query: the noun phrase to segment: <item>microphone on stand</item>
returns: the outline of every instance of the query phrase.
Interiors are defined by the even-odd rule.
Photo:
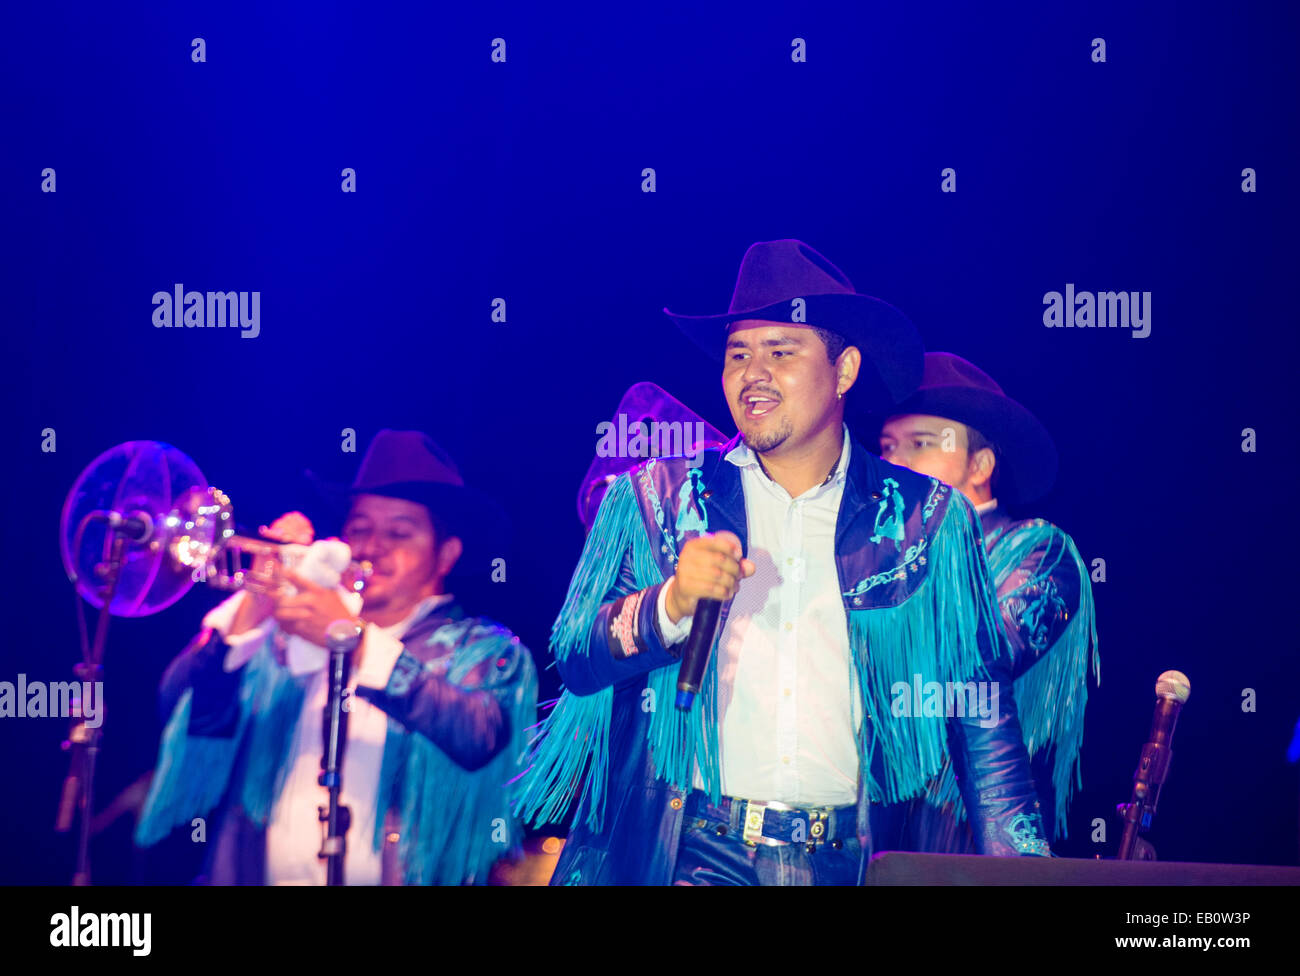
[[[1190,696],[1190,681],[1184,674],[1178,671],[1166,671],[1159,676],[1156,686],[1157,700],[1148,741],[1142,748],[1138,767],[1134,775],[1134,783],[1130,803],[1119,806],[1125,825],[1116,857],[1121,860],[1131,859],[1138,840],[1138,833],[1148,829],[1156,812],[1160,790],[1167,776],[1172,756],[1170,745],[1180,710]]]
[[[679,710],[688,711],[692,706],[695,696],[699,692],[705,668],[716,636],[722,603],[714,599],[700,599],[697,603],[689,636],[682,654],[677,685],[676,706]]]
[[[148,541],[154,533],[154,518],[140,508],[124,514],[115,510],[93,512],[92,516],[106,522],[110,528],[126,538],[130,542],[138,544]]]
[[[326,630],[326,642],[330,657],[329,675],[330,685],[324,720],[324,752],[321,763],[322,770],[318,782],[328,790],[328,805],[319,808],[319,817],[326,827],[319,856],[327,861],[327,885],[343,885],[346,848],[346,834],[350,824],[350,810],[341,803],[341,776],[346,740],[346,692],[351,654],[360,643],[363,629],[352,620],[340,619],[331,623]]]

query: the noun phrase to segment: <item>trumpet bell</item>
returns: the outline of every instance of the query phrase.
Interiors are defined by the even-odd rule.
[[[236,533],[231,501],[221,490],[211,486],[189,456],[162,441],[126,442],[100,455],[84,470],[67,497],[62,514],[60,536],[63,565],[79,594],[96,608],[103,608],[115,547],[119,547],[120,568],[109,608],[113,616],[144,616],[168,608],[198,581],[226,591],[243,590],[272,594],[290,585],[280,570],[298,568],[309,547],[243,537]],[[340,540],[325,540],[311,569],[328,574],[330,586],[337,582],[360,593],[372,570],[370,563],[352,561],[349,548]]]
[[[214,572],[214,568],[227,543],[235,534],[232,506],[228,497],[221,490],[208,486],[194,486],[181,493],[164,521],[165,548],[173,571],[189,575],[193,582],[207,582],[229,589],[239,589],[243,578],[230,579],[227,575]]]
[[[123,558],[109,609],[114,616],[133,617],[149,615],[169,607],[188,591],[195,580],[174,566],[168,550],[165,523],[174,508],[173,499],[193,489],[206,487],[207,480],[193,460],[172,445],[155,441],[133,441],[118,445],[96,457],[82,472],[65,500],[60,521],[60,552],[63,564],[78,593],[97,609],[104,606],[104,585],[115,539],[124,539]],[[114,526],[113,515],[128,519],[143,530],[130,537]]]

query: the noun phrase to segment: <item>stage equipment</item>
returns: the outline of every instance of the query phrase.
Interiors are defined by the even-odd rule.
[[[1172,756],[1170,744],[1180,709],[1190,696],[1190,683],[1185,675],[1177,671],[1166,671],[1159,676],[1156,686],[1157,701],[1148,741],[1142,748],[1138,767],[1134,774],[1133,788],[1130,802],[1116,806],[1124,822],[1124,829],[1116,856],[1118,860],[1155,860],[1155,853],[1150,844],[1140,839],[1138,834],[1149,829],[1157,809],[1160,790],[1167,776]]]
[[[79,682],[102,682],[104,649],[110,618],[147,616],[173,605],[198,581],[225,590],[244,589],[274,596],[291,586],[280,571],[296,566],[307,546],[271,543],[237,534],[230,499],[210,484],[191,458],[173,446],[158,441],[130,441],[103,452],[83,470],[65,500],[60,523],[60,550],[64,568],[75,589],[82,661],[74,668]],[[62,748],[70,753],[70,769],[62,790],[55,830],[67,832],[80,812],[79,847],[73,885],[90,884],[89,842],[93,811],[93,783],[103,715],[97,728],[89,728],[76,706],[70,733]],[[343,585],[360,592],[372,569],[368,562],[352,562],[343,576]],[[100,611],[93,639],[88,632],[81,598]],[[242,565],[245,555],[253,561],[250,567]]]
[[[319,808],[319,818],[325,827],[319,856],[327,862],[327,886],[344,886],[344,864],[346,852],[346,833],[350,825],[350,809],[340,803],[342,788],[342,768],[346,744],[347,700],[351,656],[361,641],[362,629],[353,621],[342,619],[331,623],[326,632],[330,661],[330,687],[324,714],[325,747],[319,784],[328,790],[328,803]]]

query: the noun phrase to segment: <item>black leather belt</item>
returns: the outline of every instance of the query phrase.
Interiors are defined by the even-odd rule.
[[[733,832],[752,847],[761,844],[805,844],[811,852],[818,846],[829,843],[838,850],[845,840],[856,836],[857,810],[855,805],[832,808],[793,809],[783,805],[723,796],[718,804],[711,803],[706,793],[697,790],[691,793],[686,802],[685,816],[714,823],[720,836]]]

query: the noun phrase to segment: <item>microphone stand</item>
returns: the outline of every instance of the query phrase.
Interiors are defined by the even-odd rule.
[[[1149,829],[1156,812],[1161,787],[1166,780],[1173,752],[1169,745],[1181,705],[1175,698],[1162,696],[1159,700],[1149,739],[1143,747],[1135,774],[1130,802],[1118,805],[1117,809],[1124,823],[1124,828],[1116,856],[1116,860],[1155,860],[1154,847],[1137,835]]]
[[[100,712],[100,728],[92,728],[86,724],[84,711],[86,702],[78,695],[79,705],[68,735],[60,747],[69,753],[69,771],[62,786],[55,827],[56,832],[65,833],[70,830],[74,817],[80,812],[77,859],[72,886],[88,886],[90,882],[90,862],[89,849],[93,803],[95,770],[104,705],[102,698],[98,705]],[[77,606],[83,661],[73,668],[80,683],[102,681],[104,652],[112,604],[120,577],[126,539],[109,525],[112,538],[110,556],[96,567],[96,572],[104,581],[103,600],[96,626],[93,645],[88,642],[80,597],[75,591],[76,577],[72,578]]]
[[[346,713],[349,709],[348,686],[351,656],[360,642],[362,629],[351,620],[338,620],[330,624],[327,630],[327,644],[330,657],[330,683],[328,699],[324,714],[324,748],[318,782],[328,790],[328,804],[319,807],[319,820],[326,825],[318,857],[325,859],[327,868],[327,886],[344,885],[344,864],[346,852],[346,834],[350,826],[350,809],[341,803],[341,774],[346,744]]]

